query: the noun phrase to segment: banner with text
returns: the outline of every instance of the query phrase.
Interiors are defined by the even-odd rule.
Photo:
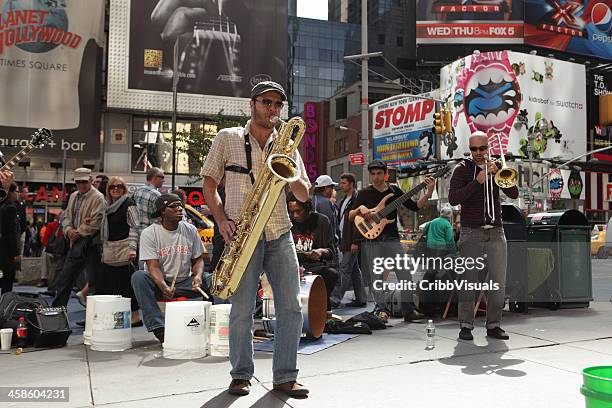
[[[587,129],[586,118],[586,93],[585,66],[533,55],[505,51],[472,54],[441,68],[441,81],[442,97],[453,111],[454,149],[443,150],[443,158],[461,158],[465,152],[469,152],[468,138],[474,131],[484,131],[488,136],[493,155],[499,155],[501,146],[505,154],[527,157],[528,136],[533,134],[534,158],[571,158],[586,152]]]
[[[530,45],[554,49],[571,53],[594,56],[605,59],[612,59],[612,0],[525,0],[525,43]]]
[[[417,100],[411,99],[401,99],[381,104],[373,108],[373,159],[382,160],[392,167],[403,167],[417,160],[426,160],[434,158],[435,152],[435,139],[432,131],[435,111],[435,103],[430,100]]]
[[[11,137],[0,137],[0,147],[6,155],[27,144],[33,129],[43,127],[56,131],[51,147],[61,155],[60,148],[70,151],[69,157],[98,158],[99,154],[101,53],[100,48],[104,42],[104,0],[63,0],[59,1],[27,0],[0,0],[0,83],[6,100],[0,107],[0,134]],[[34,156],[42,151],[33,151]]]
[[[417,0],[417,21],[416,25],[417,35],[417,43],[439,43],[443,44],[454,43],[523,43],[523,0],[473,0],[468,3],[463,0]]]

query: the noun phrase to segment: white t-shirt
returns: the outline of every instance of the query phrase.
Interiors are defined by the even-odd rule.
[[[201,256],[204,251],[202,242],[198,234],[196,227],[184,221],[180,221],[177,229],[173,231],[165,229],[161,224],[155,223],[144,229],[140,238],[140,261],[157,259],[166,281],[171,282],[178,270],[177,281],[181,281],[189,277],[191,269],[191,261]],[[145,270],[148,270],[145,262]]]
[[[90,38],[94,38],[102,47],[104,32],[104,0],[34,0],[19,2],[0,0],[0,82],[5,99],[0,108],[0,125],[5,126],[37,128],[42,127],[53,129],[73,129],[79,126],[80,115],[78,89],[80,71],[85,47]]]

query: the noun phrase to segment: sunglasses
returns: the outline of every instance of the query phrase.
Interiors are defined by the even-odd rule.
[[[78,180],[74,182],[77,184],[85,184],[89,183],[89,181],[83,180]]]
[[[484,151],[488,150],[488,145],[483,145],[485,146],[471,146],[469,147],[470,151],[474,152],[479,151],[483,152]]]
[[[171,208],[173,209],[181,207],[181,208],[183,207],[182,203],[178,202],[174,202],[176,203],[173,203],[167,206],[166,208]]]
[[[125,187],[122,185],[112,185],[108,187],[110,191],[111,190],[123,190]]]
[[[274,107],[278,109],[282,109],[284,105],[283,102],[274,101],[269,99],[264,99],[258,100],[260,99],[255,99],[255,101],[259,102],[266,106],[267,108],[271,108],[274,104]]]
[[[156,175],[158,176],[154,176],[159,178],[161,179],[164,179],[166,177],[163,175]]]

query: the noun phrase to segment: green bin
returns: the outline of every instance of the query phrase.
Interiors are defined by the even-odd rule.
[[[612,408],[612,366],[596,366],[583,369],[583,380],[584,384],[581,388],[581,393],[585,396],[586,404],[586,408]]]

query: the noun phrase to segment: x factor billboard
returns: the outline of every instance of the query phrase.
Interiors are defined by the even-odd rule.
[[[424,44],[447,43],[523,43],[523,0],[417,0],[417,43]]]
[[[612,0],[525,0],[525,44],[606,59],[612,59]]]

